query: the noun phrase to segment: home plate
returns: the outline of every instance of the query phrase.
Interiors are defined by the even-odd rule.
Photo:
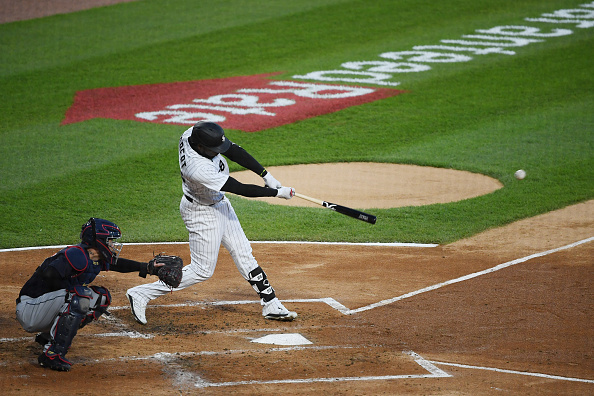
[[[267,344],[284,345],[303,345],[312,344],[312,342],[308,340],[300,334],[296,333],[290,333],[288,334],[275,334],[269,335],[259,338],[252,340],[252,342],[259,343]]]

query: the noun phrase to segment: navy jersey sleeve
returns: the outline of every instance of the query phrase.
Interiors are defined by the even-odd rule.
[[[124,273],[135,272],[139,272],[142,266],[146,267],[147,263],[140,262],[128,259],[120,258],[119,257],[115,265],[112,265],[110,269],[117,272]]]

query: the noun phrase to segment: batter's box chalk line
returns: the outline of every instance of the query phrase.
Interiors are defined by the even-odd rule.
[[[144,334],[137,331],[128,329],[126,325],[119,319],[114,316],[110,316],[102,315],[100,320],[109,322],[110,326],[118,331],[113,331],[105,333],[78,334],[77,337],[123,337],[135,339],[135,338],[146,339],[150,339],[154,338],[154,334]],[[26,337],[0,338],[0,343],[10,343],[14,342],[31,341],[33,336],[29,336]]]
[[[350,309],[344,310],[337,308],[341,312],[348,315],[380,307],[415,296],[419,294],[435,290],[445,286],[461,282],[501,270],[517,264],[523,263],[532,259],[549,255],[561,251],[573,248],[580,245],[593,241],[594,237],[591,237],[586,239],[557,248],[534,254],[510,261],[482,271],[477,272],[436,284],[396,297],[380,301],[360,308],[349,310]]]
[[[594,384],[594,380],[560,376],[540,373],[493,368],[430,360],[424,358],[413,351],[408,350],[401,353],[411,357],[420,366],[428,372],[424,374],[410,374],[375,376],[345,377],[331,377],[298,379],[237,381],[214,383],[205,380],[198,375],[185,369],[175,362],[181,357],[229,355],[227,354],[244,354],[245,350],[228,350],[224,351],[208,351],[171,353],[161,352],[153,355],[141,357],[133,356],[94,360],[95,363],[103,364],[107,361],[156,360],[165,363],[166,368],[174,378],[175,385],[182,386],[191,386],[197,388],[274,384],[305,383],[364,381],[375,381],[405,379],[449,378],[454,376],[436,366],[447,366],[475,370],[492,371],[506,374],[536,377],[554,380],[588,383]],[[269,349],[268,353],[293,351],[316,350],[356,349],[358,346],[294,346],[290,347],[278,347]]]
[[[207,381],[195,374],[179,367],[174,374],[176,380],[176,385],[190,385],[198,388],[274,384],[303,383],[334,382],[363,381],[374,381],[404,379],[415,379],[448,378],[454,376],[436,367],[441,365],[467,369],[499,372],[499,373],[543,378],[547,379],[594,384],[594,380],[537,373],[468,365],[438,361],[428,360],[410,350],[402,353],[412,357],[415,362],[428,372],[427,374],[410,374],[375,376],[345,377],[331,377],[298,379],[238,381],[215,383]],[[234,351],[212,352],[207,351],[199,352],[165,353],[158,353],[151,356],[135,358],[131,357],[122,357],[118,360],[143,360],[154,359],[166,363],[168,367],[175,367],[175,359],[181,356],[216,355],[234,353],[245,353],[241,350]],[[315,346],[309,347],[297,346],[288,348],[273,348],[268,352],[284,352],[294,350],[313,350],[350,349],[357,348],[352,346]],[[100,363],[104,361],[96,361]]]
[[[589,242],[594,241],[594,237],[590,237],[561,247],[534,254],[517,259],[480,271],[449,280],[423,288],[395,297],[377,302],[369,305],[354,309],[348,308],[331,297],[312,299],[292,299],[282,300],[283,302],[302,303],[324,303],[336,310],[346,315],[350,315],[380,307],[387,305],[427,292],[431,291],[453,284],[461,282],[494,272],[540,257],[546,256],[561,251],[570,249]],[[167,307],[187,307],[205,305],[229,305],[252,304],[260,303],[257,301],[247,300],[245,301],[226,301],[204,302],[193,302],[181,304],[161,305],[150,305],[146,308]],[[111,307],[110,309],[114,310],[128,308],[128,305],[123,307]]]
[[[486,367],[476,366],[461,364],[444,362],[436,361],[429,361],[429,363],[437,365],[442,365],[461,368],[466,369],[483,370],[509,374],[537,377],[558,380],[577,382],[591,383],[594,384],[594,380],[576,378],[553,375],[523,371],[519,371]]]
[[[374,376],[348,377],[331,377],[317,378],[295,379],[273,380],[257,380],[230,382],[214,383],[209,383],[202,380],[194,384],[195,388],[218,387],[254,385],[279,384],[301,384],[327,382],[335,383],[338,382],[361,381],[378,381],[404,379],[440,378],[451,377],[451,376],[437,367],[413,352],[409,352],[416,362],[428,371],[430,374],[414,374],[396,375]]]
[[[428,372],[427,374],[414,374],[371,376],[347,377],[331,377],[292,379],[270,380],[257,380],[222,382],[209,382],[198,375],[187,370],[176,364],[176,360],[181,357],[206,355],[210,356],[224,354],[244,353],[245,351],[239,350],[227,351],[220,352],[210,352],[206,351],[198,352],[166,353],[158,353],[150,356],[142,357],[124,357],[109,359],[110,360],[156,360],[162,362],[166,368],[174,377],[175,386],[191,386],[195,388],[223,387],[252,385],[306,383],[333,382],[362,381],[376,381],[402,379],[443,378],[453,377],[413,351],[404,351],[403,353],[412,357],[414,361]],[[355,347],[333,346],[324,346],[302,347],[297,347],[275,348],[268,350],[269,353],[296,350],[316,350],[345,349],[353,348]],[[96,360],[95,363],[103,363],[107,360]]]

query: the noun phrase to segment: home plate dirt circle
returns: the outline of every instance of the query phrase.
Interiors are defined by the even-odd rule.
[[[295,188],[296,192],[319,199],[355,208],[389,208],[409,206],[419,206],[432,204],[453,202],[488,194],[503,187],[502,183],[485,175],[458,170],[410,165],[383,163],[329,163],[325,164],[308,164],[287,166],[270,167],[266,169],[284,185]],[[268,197],[255,199],[278,205],[316,207],[316,204],[300,199],[282,200]],[[243,183],[262,185],[262,178],[250,171],[231,172],[232,177]]]

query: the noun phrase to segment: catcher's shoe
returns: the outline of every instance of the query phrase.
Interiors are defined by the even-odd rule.
[[[127,297],[130,303],[131,310],[134,317],[137,322],[146,326],[147,322],[145,314],[147,302],[141,298],[136,294],[136,295],[129,289],[126,294]]]
[[[38,358],[38,361],[41,367],[46,367],[58,371],[68,371],[71,369],[72,363],[67,359],[63,356],[55,352],[50,349],[46,351],[41,353]]]
[[[297,313],[292,311],[287,310],[276,296],[274,299],[264,304],[263,311],[263,316],[267,319],[283,321],[291,321],[297,317]]]

